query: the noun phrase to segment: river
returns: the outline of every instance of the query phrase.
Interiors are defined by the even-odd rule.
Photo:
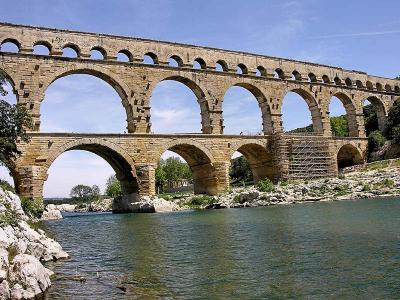
[[[59,242],[70,255],[72,259],[46,264],[57,273],[45,299],[294,299],[392,299],[400,297],[400,198],[391,199],[325,202],[258,208],[193,211],[174,213],[113,215],[107,214],[70,215],[61,220],[44,223],[46,231]],[[74,280],[77,274],[85,278],[84,282]]]

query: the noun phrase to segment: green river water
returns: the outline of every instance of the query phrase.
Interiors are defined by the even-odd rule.
[[[400,199],[391,199],[326,202],[256,208],[195,211],[174,213],[114,215],[102,214],[70,215],[61,220],[45,222],[45,228],[63,247],[71,255],[71,259],[46,264],[58,274],[53,278],[53,284],[46,295],[46,299],[400,299]],[[74,281],[76,274],[85,278],[85,282]]]

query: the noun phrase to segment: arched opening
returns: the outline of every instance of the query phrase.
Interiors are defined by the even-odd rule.
[[[103,60],[107,58],[107,56],[106,52],[103,48],[99,47],[95,47],[89,52],[91,53],[90,58],[90,59],[99,60]]]
[[[363,159],[361,154],[358,149],[354,146],[350,144],[345,144],[347,145],[342,146],[338,152],[337,157],[337,164],[339,171],[343,168],[352,166],[363,163]]]
[[[218,193],[218,181],[210,154],[198,145],[194,145],[187,143],[182,143],[180,144],[176,144],[169,146],[162,156],[163,159],[168,159],[168,157],[175,157],[175,166],[177,168],[181,167],[182,174],[186,173],[186,175],[182,175],[183,179],[182,183],[188,184],[188,188],[193,190],[195,194],[205,194],[214,195]],[[183,165],[186,161],[189,170]],[[177,166],[177,162],[184,163]],[[187,173],[190,171],[191,175]],[[173,175],[169,176],[173,178]],[[192,183],[192,187],[190,185]]]
[[[240,146],[233,154],[231,158],[231,163],[229,175],[230,175],[230,182],[232,186],[236,186],[252,184],[256,183],[261,180],[267,178],[274,181],[274,178],[272,156],[265,146],[250,143]]]
[[[390,85],[386,84],[385,87],[385,91],[390,93],[391,91],[392,93],[392,89]],[[382,86],[381,85],[380,90],[382,90]],[[378,89],[378,86],[377,87]]]
[[[50,55],[51,51],[51,46],[48,42],[42,41],[36,42],[33,48],[33,54],[40,55]]]
[[[382,102],[376,97],[371,96],[363,101],[363,111],[365,131],[367,137],[374,131],[379,130],[383,132],[385,128],[386,120],[386,110]]]
[[[372,82],[368,81],[367,80],[366,85],[367,89],[369,90],[373,90],[374,88]]]
[[[73,44],[68,44],[64,46],[62,50],[62,55],[63,57],[74,58],[80,57],[80,52],[79,47]]]
[[[337,85],[342,85],[342,82],[340,78],[339,77],[335,77],[334,79],[334,83]]]
[[[157,164],[155,172],[155,181],[156,187],[155,189],[157,194],[173,193],[192,192],[194,191],[193,182],[193,175],[191,170],[188,164],[181,156],[174,152],[167,150],[162,155],[160,159]]]
[[[400,87],[399,86],[395,86],[395,93],[400,93]]]
[[[196,58],[193,62],[193,69],[206,69],[206,65],[205,61],[201,58]]]
[[[351,79],[350,78],[346,78],[345,81],[346,86],[348,87],[352,87],[353,83]]]
[[[44,183],[43,194],[45,198],[62,198],[69,197],[72,187],[79,185],[85,185],[91,187],[96,184],[100,189],[101,193],[105,195],[107,178],[115,174],[120,184],[121,192],[124,195],[131,195],[137,200],[139,188],[136,176],[135,170],[132,170],[132,165],[125,160],[121,155],[114,150],[104,145],[93,143],[73,146],[49,161],[48,178]]]
[[[362,81],[358,80],[357,79],[356,84],[357,88],[363,89],[364,87]]]
[[[145,54],[143,59],[143,63],[146,64],[153,64],[151,65],[157,64],[159,63],[157,55],[151,52],[149,52]]]
[[[295,89],[288,92],[284,98],[281,110],[282,114],[283,131],[291,133],[308,133],[313,132],[318,133],[322,133],[322,120],[320,111],[314,98],[307,91],[300,89]]]
[[[46,90],[44,100],[41,105],[41,131],[48,132],[71,132],[94,133],[121,133],[125,131],[127,126],[126,123],[127,115],[120,103],[126,101],[126,96],[120,88],[113,82],[109,82],[105,76],[93,72],[89,76],[82,70],[70,75],[63,75],[52,83]]]
[[[182,67],[183,65],[183,61],[179,56],[175,55],[174,55],[170,57],[168,62],[169,64],[169,66],[174,67]]]
[[[310,73],[308,74],[309,82],[314,83],[318,81],[316,75],[314,73]]]
[[[124,62],[131,62],[133,61],[133,57],[132,53],[128,50],[125,49],[120,51],[117,54],[117,61]]]
[[[264,133],[272,133],[272,128],[269,107],[264,95],[255,87],[251,85],[242,84],[238,84],[229,88],[224,95],[222,112],[223,110],[224,133],[227,134],[254,135],[261,135]]]
[[[229,71],[228,70],[228,67],[226,62],[222,60],[218,60],[216,63],[215,68],[216,71],[225,72]]]
[[[264,67],[260,66],[258,66],[256,70],[256,76],[261,77],[265,77],[267,75],[266,70]]]
[[[19,53],[20,49],[20,44],[17,40],[13,39],[5,39],[0,45],[0,51],[2,52],[15,53]]]
[[[379,83],[376,83],[376,87],[377,91],[383,91],[383,87],[381,83],[377,82]]]
[[[0,99],[5,101],[12,105],[17,104],[17,96],[15,92],[14,86],[11,80],[8,75],[4,71],[0,69],[0,73],[4,76],[4,81],[0,83],[1,87],[0,92]]]
[[[279,69],[281,68],[276,68],[278,69],[275,69],[274,76],[274,78],[279,79],[283,79],[281,80],[285,79],[285,75],[283,71],[284,70]]]
[[[248,74],[248,69],[245,65],[241,63],[241,65],[240,63],[237,67],[237,72],[235,73],[239,74],[244,75]]]
[[[152,93],[150,101],[151,110],[151,118],[152,132],[157,133],[198,133],[200,132],[207,133],[207,125],[209,125],[207,104],[204,100],[204,94],[198,86],[194,82],[182,77],[171,77],[164,80],[157,84]]]
[[[292,72],[292,80],[301,81],[302,79],[302,78],[301,74],[297,71],[296,70]]]
[[[323,75],[322,78],[323,82],[327,84],[331,83],[330,79],[327,75]]]
[[[331,98],[329,106],[329,114],[330,118],[331,130],[333,136],[344,137],[352,136],[354,137],[358,136],[358,128],[355,108],[350,98],[345,94],[341,93],[337,93]]]

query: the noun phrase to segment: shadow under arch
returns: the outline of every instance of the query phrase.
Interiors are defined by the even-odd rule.
[[[137,177],[133,159],[122,149],[118,146],[104,140],[98,139],[79,139],[65,144],[51,151],[45,162],[44,174],[43,178],[47,178],[47,171],[55,160],[62,154],[68,151],[77,150],[84,150],[96,154],[108,162],[115,172],[117,178],[120,182],[123,195],[134,194],[138,194],[139,190],[139,183]]]
[[[115,78],[112,74],[108,74],[107,71],[100,68],[92,67],[94,68],[73,68],[68,70],[64,70],[54,74],[48,81],[43,84],[43,94],[45,94],[47,90],[56,80],[72,75],[89,75],[97,78],[102,80],[112,87],[116,91],[120,98],[123,106],[125,110],[128,122],[131,118],[132,114],[132,110],[128,100],[129,91],[130,91],[129,87],[123,82]],[[126,128],[130,129],[129,128],[128,123]]]
[[[333,96],[339,99],[343,105],[345,109],[346,113],[346,117],[349,131],[349,136],[352,137],[359,137],[358,126],[356,111],[356,108],[350,97],[346,94],[342,92],[338,92],[331,96],[328,106],[328,110]]]
[[[173,141],[164,146],[161,151],[160,150],[155,158],[157,161],[166,150],[174,152],[182,157],[187,163],[193,175],[193,185],[195,194],[205,194],[214,195],[218,193],[218,179],[214,165],[214,159],[209,151],[200,144],[190,141]]]
[[[295,88],[288,90],[287,93],[292,92],[297,94],[304,99],[311,113],[312,124],[313,126],[313,131],[316,133],[323,133],[323,129],[322,116],[320,109],[317,102],[313,96],[307,91],[303,89],[299,88]]]
[[[337,156],[337,165],[339,170],[343,168],[364,163],[364,160],[362,154],[358,148],[351,144],[346,144],[342,146],[341,146],[337,153],[336,158]]]
[[[253,175],[253,178],[255,183],[263,179],[267,178],[272,181],[274,180],[273,155],[271,151],[270,151],[265,144],[249,141],[234,145],[231,151],[231,156],[237,151],[245,157],[248,162]]]
[[[169,76],[164,78],[155,84],[153,88],[153,92],[156,87],[160,82],[167,81],[175,81],[183,84],[187,87],[193,92],[197,99],[197,101],[200,106],[201,117],[202,133],[208,134],[212,132],[211,123],[211,119],[209,110],[209,106],[204,92],[201,87],[192,80],[186,77],[178,75]]]
[[[232,85],[231,87],[234,86],[240,87],[245,89],[251,93],[256,99],[258,103],[258,105],[261,111],[262,121],[263,133],[267,135],[267,134],[271,134],[274,132],[273,127],[271,116],[271,110],[266,97],[262,91],[257,87],[252,84],[248,83],[239,82]],[[229,89],[229,87],[225,93],[226,94]]]

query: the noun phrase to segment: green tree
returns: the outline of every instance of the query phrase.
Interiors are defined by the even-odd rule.
[[[396,101],[390,109],[388,113],[387,122],[386,124],[385,135],[387,139],[392,140],[396,143],[400,143],[400,101]]]
[[[368,136],[373,132],[377,130],[379,130],[378,121],[377,115],[375,110],[372,104],[369,104],[363,107],[363,112],[365,127],[367,137]]]
[[[20,104],[12,105],[4,100],[0,100],[0,164],[6,164],[17,157],[20,153],[17,147],[18,141],[29,142],[29,137],[25,130],[31,129],[33,124],[32,119],[26,107]],[[0,70],[0,95],[4,97],[7,93],[4,88],[6,80],[5,74]]]
[[[253,176],[249,165],[248,162],[244,156],[240,156],[231,160],[231,165],[229,174],[232,180],[236,182],[241,180],[248,181],[253,181]]]
[[[122,193],[121,186],[119,181],[116,177],[116,175],[112,175],[107,179],[106,186],[106,195],[110,197],[114,198],[118,196],[122,195]]]
[[[368,139],[368,147],[369,151],[373,151],[378,149],[384,145],[386,141],[386,139],[382,133],[381,131],[377,130],[369,134]]]
[[[166,173],[164,169],[165,161],[162,159],[161,158],[157,165],[155,172],[156,188],[158,192],[164,191],[163,190],[167,179],[166,177]]]
[[[70,196],[73,200],[83,202],[88,202],[96,200],[99,198],[100,194],[98,186],[95,185],[92,187],[84,185],[77,185],[71,189]]]
[[[345,137],[349,136],[349,131],[348,126],[347,119],[346,115],[342,115],[340,116],[335,116],[330,118],[330,121],[332,133],[335,136],[341,137]]]

